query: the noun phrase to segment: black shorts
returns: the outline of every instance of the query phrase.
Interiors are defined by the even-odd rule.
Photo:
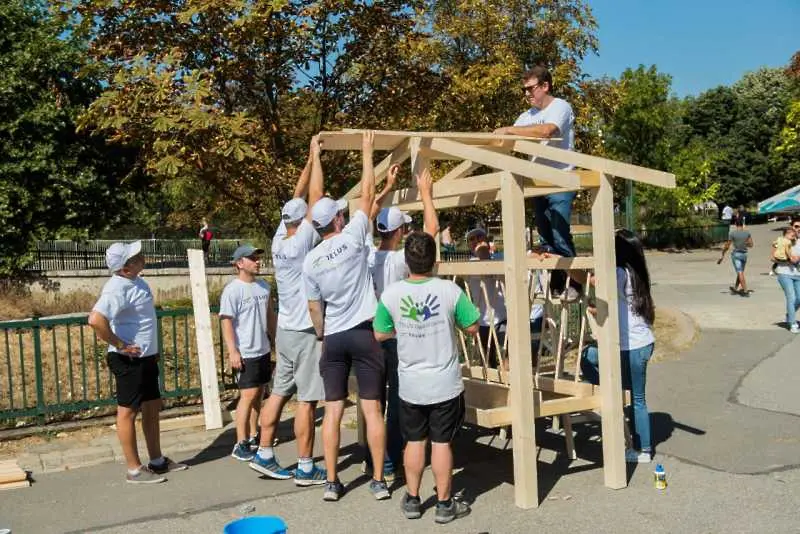
[[[116,352],[109,352],[106,361],[115,378],[117,405],[138,410],[143,402],[160,399],[158,354],[145,357],[132,357]]]
[[[448,443],[452,442],[464,421],[465,410],[464,392],[450,400],[430,405],[419,405],[408,403],[400,399],[400,426],[403,437],[407,442],[415,442],[429,440],[435,443]]]
[[[242,368],[236,372],[237,383],[238,389],[244,389],[257,388],[265,385],[270,382],[272,365],[269,353],[255,358],[242,358]]]
[[[348,381],[351,367],[354,367],[360,398],[366,400],[382,400],[385,389],[385,362],[382,348],[375,339],[371,321],[366,321],[348,330],[325,336],[319,368],[322,375],[326,401],[335,401],[344,400],[348,393]]]

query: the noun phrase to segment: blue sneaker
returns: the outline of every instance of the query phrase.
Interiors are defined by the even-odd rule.
[[[383,479],[388,483],[392,483],[397,479],[402,477],[402,470],[396,470],[392,461],[388,458],[384,460],[383,469]],[[373,475],[371,462],[367,461],[363,461],[361,465],[361,473],[366,474]]]
[[[284,480],[292,478],[292,472],[280,466],[277,460],[274,456],[268,460],[264,459],[256,454],[248,464],[250,468],[255,470],[260,473],[274,479]]]
[[[249,444],[247,440],[245,440],[235,445],[231,454],[234,459],[241,461],[250,461],[254,459],[255,454],[250,448]]]
[[[379,481],[372,479],[369,486],[369,490],[370,492],[376,500],[385,500],[391,497],[386,481],[384,480]]]
[[[295,484],[298,486],[304,487],[318,485],[322,485],[326,483],[327,471],[324,469],[319,467],[315,464],[310,472],[305,472],[298,467],[294,472]]]

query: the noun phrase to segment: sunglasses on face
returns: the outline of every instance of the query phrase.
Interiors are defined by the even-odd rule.
[[[541,84],[536,83],[538,84],[527,85],[522,88],[524,94],[532,94],[535,90],[537,88],[541,86]]]

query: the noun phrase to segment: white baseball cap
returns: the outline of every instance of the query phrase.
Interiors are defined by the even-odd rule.
[[[306,201],[302,198],[293,198],[284,204],[281,213],[281,217],[284,222],[293,222],[298,221],[305,217],[307,212],[308,207]]]
[[[106,262],[110,271],[116,272],[122,269],[127,261],[141,252],[142,245],[141,241],[137,241],[127,244],[120,242],[114,243],[107,248],[106,253]]]
[[[322,228],[330,224],[339,211],[344,211],[348,206],[347,201],[343,199],[335,200],[329,197],[323,197],[317,201],[312,208],[312,220],[315,226],[319,228]]]
[[[379,232],[391,232],[399,228],[404,225],[412,222],[412,218],[407,213],[400,210],[396,207],[390,207],[381,209],[376,219],[376,226]]]

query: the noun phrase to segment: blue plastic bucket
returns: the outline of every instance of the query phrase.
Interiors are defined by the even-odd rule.
[[[283,520],[274,516],[253,516],[240,519],[227,524],[224,528],[224,534],[286,534],[287,527]]]

